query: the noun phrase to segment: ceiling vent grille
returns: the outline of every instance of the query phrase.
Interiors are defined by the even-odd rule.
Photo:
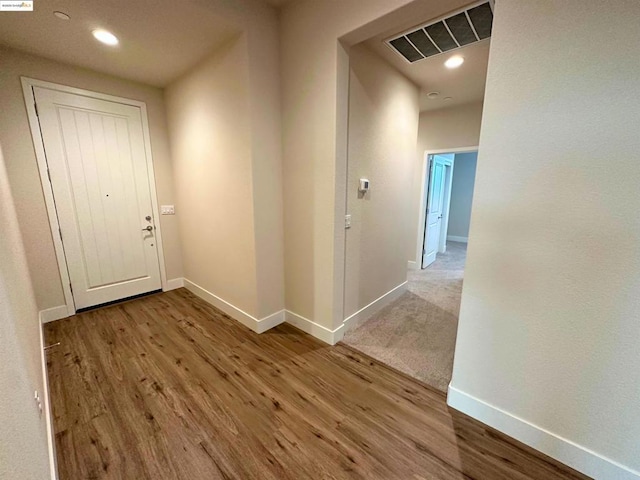
[[[426,58],[459,48],[463,46],[489,38],[491,34],[493,15],[492,7],[489,1],[476,5],[446,18],[415,28],[398,36],[393,37],[385,42],[408,62],[413,63]]]

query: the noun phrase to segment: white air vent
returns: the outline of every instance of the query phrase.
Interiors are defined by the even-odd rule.
[[[489,1],[471,6],[465,10],[436,21],[431,22],[386,40],[387,44],[406,61],[413,63],[428,57],[456,49],[475,42],[489,38],[491,34],[493,15],[492,7]]]

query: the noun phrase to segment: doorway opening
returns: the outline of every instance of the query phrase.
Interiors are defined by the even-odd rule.
[[[427,40],[437,42],[429,33],[433,22],[447,22],[447,18],[464,19],[460,12],[451,12],[443,19],[427,20],[422,30],[415,25],[415,19],[408,19],[407,30],[385,31],[350,47],[346,215],[348,219],[345,249],[344,343],[369,355],[445,393],[451,379],[466,255],[490,43],[489,37],[464,44],[455,42],[434,50],[420,49]],[[405,32],[405,54],[418,50],[423,57],[403,58],[387,44]],[[450,68],[452,58],[456,59],[455,68]]]
[[[445,254],[450,243],[468,244],[469,229],[478,151],[477,147],[464,147],[445,151],[428,151],[424,153],[424,162],[420,214],[418,220],[418,250],[415,265],[419,265],[421,269],[425,269],[434,263],[439,255]]]
[[[425,221],[421,265],[423,269],[432,264],[436,259],[437,253],[446,253],[446,246],[450,200],[451,200],[454,160],[454,154],[446,153],[442,154],[431,154],[427,155],[428,175],[425,179],[427,183],[427,207],[425,213]]]
[[[451,377],[467,247],[477,161],[477,146],[440,151],[424,152],[423,185],[421,196],[422,213],[418,219],[420,244],[415,261],[408,264],[406,292],[356,328],[346,333],[344,342],[442,391],[446,391]]]

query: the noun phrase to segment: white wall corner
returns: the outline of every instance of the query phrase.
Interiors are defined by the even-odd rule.
[[[231,317],[257,333],[263,333],[272,328],[282,323],[286,322],[311,335],[328,344],[333,345],[342,339],[344,330],[344,325],[332,330],[294,313],[283,309],[259,320],[251,315],[247,313],[191,281],[185,278],[184,281],[184,287],[206,302],[222,311]]]
[[[44,335],[44,327],[42,319],[42,312],[40,312],[40,342],[41,364],[43,375],[43,390],[42,394],[47,434],[47,443],[49,458],[49,463],[51,480],[58,480],[57,463],[53,422],[53,418],[51,412],[48,377]],[[57,308],[64,308],[66,315],[66,306]]]
[[[344,334],[344,325],[341,325],[333,331],[325,327],[295,313],[287,310],[286,313],[286,322],[290,324],[304,332],[309,334],[318,339],[330,345],[334,345],[342,339]]]
[[[185,278],[184,281],[184,287],[203,300],[217,308],[244,325],[257,333],[258,324],[258,320],[254,317],[198,285]]]
[[[447,405],[503,433],[595,479],[609,480],[640,480],[640,472],[632,470],[616,462],[577,444],[485,402],[450,385],[448,386]]]
[[[164,291],[168,291],[173,290],[184,287],[184,278],[175,278],[173,279],[168,279],[166,283],[166,287]]]
[[[447,241],[459,242],[464,243],[468,243],[468,237],[457,236],[453,236],[449,235],[448,237],[447,235]]]
[[[355,328],[387,305],[394,301],[407,291],[408,282],[406,281],[392,289],[372,302],[345,319],[343,324],[346,330]]]
[[[39,317],[41,323],[46,323],[66,318],[70,316],[66,305],[59,306],[39,311]]]
[[[286,312],[284,309],[263,318],[257,321],[256,332],[259,333],[263,333],[285,322]]]
[[[284,322],[285,320],[285,310],[278,311],[261,319],[258,319],[207,290],[191,281],[186,279],[179,279],[184,281],[184,287],[206,302],[222,311],[231,317],[257,333],[262,333]]]
[[[415,261],[409,260],[407,263],[407,268],[410,270],[418,270],[418,263]]]

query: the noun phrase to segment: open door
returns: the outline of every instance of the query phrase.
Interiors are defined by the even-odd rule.
[[[430,164],[429,169],[429,177],[427,202],[426,223],[422,263],[422,268],[425,268],[435,261],[437,253],[439,249],[444,208],[445,198],[445,191],[446,169],[450,162],[447,158],[436,155],[432,155],[429,159]]]

